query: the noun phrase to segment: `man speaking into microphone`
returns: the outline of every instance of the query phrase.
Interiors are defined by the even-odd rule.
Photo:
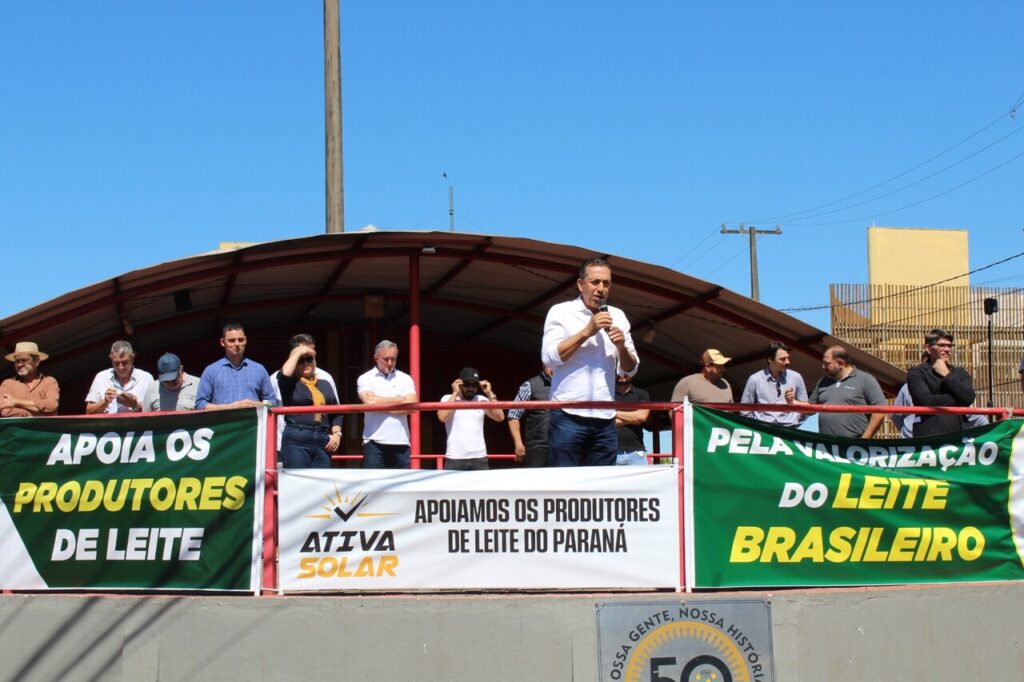
[[[551,401],[613,401],[616,372],[632,377],[637,371],[639,361],[630,332],[630,323],[621,309],[606,305],[611,286],[611,267],[603,258],[590,258],[581,265],[577,286],[580,293],[579,298],[551,306],[545,321],[541,353],[543,365],[553,368],[551,383]],[[552,466],[615,465],[617,446],[614,405],[606,409],[583,409],[571,408],[551,410],[549,425],[549,457]]]

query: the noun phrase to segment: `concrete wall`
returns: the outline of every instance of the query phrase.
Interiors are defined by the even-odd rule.
[[[0,674],[4,680],[426,680],[494,681],[499,680],[596,680],[596,602],[676,599],[686,595],[660,594],[570,595],[348,596],[270,598],[13,595],[0,596]],[[776,681],[859,682],[866,680],[1020,680],[1024,675],[1024,584],[989,584],[945,587],[827,590],[691,595],[692,599],[768,598],[771,604]]]

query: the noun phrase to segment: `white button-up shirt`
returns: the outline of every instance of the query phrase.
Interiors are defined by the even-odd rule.
[[[579,297],[573,300],[557,304],[550,308],[545,321],[542,345],[542,362],[553,370],[551,386],[551,401],[614,401],[614,388],[619,352],[604,330],[588,338],[568,360],[562,361],[557,350],[561,342],[579,332],[587,325],[593,314]],[[630,332],[630,323],[621,309],[609,305],[608,311],[611,315],[613,324],[624,332],[626,349],[634,359],[638,358]],[[615,417],[615,408],[607,409],[566,409],[565,412],[584,417],[610,419]],[[637,359],[637,364],[628,375],[634,376],[640,364]]]

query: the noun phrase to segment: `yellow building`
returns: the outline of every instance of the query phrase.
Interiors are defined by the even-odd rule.
[[[975,406],[986,406],[988,401],[988,317],[984,312],[984,299],[997,298],[999,309],[993,316],[993,391],[995,406],[1008,406],[1021,403],[1017,371],[1024,343],[1020,322],[1024,319],[1024,294],[1015,289],[1000,289],[970,286],[967,229],[872,227],[868,228],[868,284],[834,284],[830,286],[832,333],[897,366],[907,368],[920,362],[924,334],[932,328],[941,327],[953,333],[957,344],[954,361],[971,372],[978,395]]]

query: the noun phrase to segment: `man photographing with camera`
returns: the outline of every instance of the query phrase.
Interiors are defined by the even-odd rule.
[[[504,412],[499,409],[462,409],[460,410],[438,410],[438,418],[445,426],[448,435],[444,469],[469,471],[488,469],[487,451],[483,431],[485,415],[496,422],[504,421]],[[467,366],[461,372],[459,378],[452,383],[452,392],[442,397],[440,402],[493,402],[496,398],[489,381],[481,379],[476,369]]]

